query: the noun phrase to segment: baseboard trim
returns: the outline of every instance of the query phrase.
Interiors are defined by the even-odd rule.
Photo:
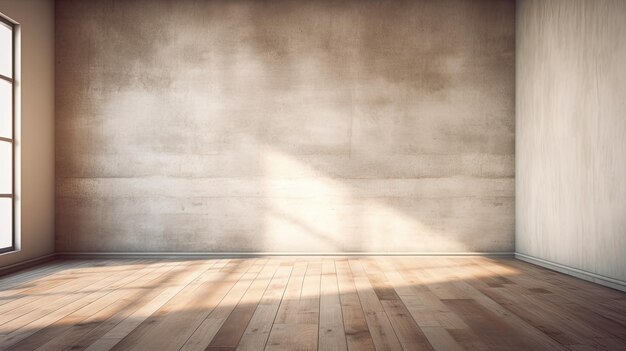
[[[53,253],[47,255],[38,257],[24,261],[23,261],[6,266],[0,267],[0,276],[3,276],[9,274],[29,268],[40,265],[47,262],[51,261],[57,258],[57,253]]]
[[[104,258],[196,258],[219,257],[251,257],[274,256],[483,256],[514,257],[514,252],[57,252],[58,258],[71,259]]]
[[[570,267],[557,263],[531,256],[519,253],[515,253],[515,258],[536,265],[585,280],[621,291],[626,291],[626,282],[575,268]]]

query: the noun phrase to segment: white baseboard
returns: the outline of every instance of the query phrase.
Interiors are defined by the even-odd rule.
[[[57,252],[58,258],[163,258],[194,258],[217,257],[249,257],[272,256],[497,256],[514,257],[514,252]]]
[[[519,253],[515,253],[515,258],[533,264],[585,280],[608,287],[626,292],[626,282],[612,278],[589,272],[575,268],[570,267],[557,263]]]

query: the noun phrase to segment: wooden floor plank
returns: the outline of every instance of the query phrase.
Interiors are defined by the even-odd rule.
[[[10,302],[14,302],[17,298],[24,297],[28,297],[62,284],[67,281],[62,277],[69,277],[71,272],[78,268],[87,266],[91,262],[77,260],[72,262],[62,261],[55,261],[46,265],[32,268],[28,270],[1,277],[0,290],[0,306]]]
[[[13,346],[11,347],[14,351],[39,349],[39,350],[59,348],[68,340],[70,335],[66,333],[77,325],[89,325],[90,321],[95,321],[94,315],[102,315],[102,311],[108,311],[108,307],[123,299],[138,293],[154,278],[153,272],[163,272],[161,269],[165,268],[169,270],[174,267],[163,262],[159,263],[148,263],[142,268],[134,270],[130,270],[118,280],[112,284],[107,286],[108,293],[104,294],[102,297],[56,321]],[[61,344],[58,343],[63,340]]]
[[[79,288],[78,284],[76,292],[72,293],[58,294],[39,300],[38,307],[35,305],[31,311],[7,322],[0,326],[0,344],[13,347],[14,344],[61,319],[65,316],[81,308],[94,302],[110,292],[104,288],[113,287],[114,290],[117,284],[121,284],[125,283],[123,278],[128,272],[124,269],[106,269],[100,272],[94,272],[90,279],[86,280],[87,284]],[[136,262],[130,262],[131,266]]]
[[[432,347],[403,302],[398,292],[407,292],[401,288],[405,286],[401,281],[389,279],[388,270],[396,271],[392,265],[384,265],[381,259],[375,260],[369,258],[366,262],[369,280],[372,285],[379,285],[384,287],[384,290],[377,293],[384,309],[391,323],[402,346],[406,350],[432,350]],[[387,271],[381,268],[386,267]],[[400,277],[395,276],[396,279]]]
[[[276,317],[277,312],[292,271],[292,266],[280,266],[265,292],[258,305],[237,347],[237,351],[260,351],[264,349]]]
[[[48,281],[53,284],[45,284],[33,287],[26,294],[18,296],[9,300],[0,307],[0,326],[13,319],[30,312],[42,305],[50,303],[56,300],[61,299],[70,294],[85,286],[98,283],[97,279],[98,275],[109,275],[114,274],[113,269],[99,272],[96,265],[101,261],[94,261],[71,270],[57,276],[54,281]],[[87,279],[76,279],[84,276]]]
[[[347,349],[346,337],[343,324],[343,319],[335,264],[333,258],[325,258],[322,262],[322,272],[320,286],[320,309],[318,339],[318,349],[321,351],[343,351]]]
[[[226,298],[222,300],[216,309],[208,316],[206,321],[196,330],[181,350],[224,349],[235,349],[241,338],[256,309],[257,305],[265,291],[278,267],[277,261],[270,261],[258,274],[256,278],[249,286],[244,294],[231,291],[237,289],[233,288]],[[215,332],[212,331],[217,328],[220,328]]]
[[[314,324],[275,324],[273,327],[267,344],[265,350],[272,351],[313,351],[317,350],[317,338],[318,326]]]
[[[233,287],[244,288],[237,284],[242,277],[254,266],[257,260],[239,260],[232,260],[224,267],[217,271],[209,269],[208,273],[201,274],[197,279],[180,289],[167,301],[162,306],[156,314],[157,318],[151,321],[144,322],[142,327],[134,330],[123,338],[113,349],[118,350],[148,350],[165,349],[169,350],[180,349],[189,338],[211,312],[229,292]],[[258,273],[252,272],[247,278],[252,279]]]
[[[150,274],[148,278],[149,282],[143,286],[138,286],[140,289],[137,294],[128,296],[117,302],[108,308],[94,315],[88,323],[75,325],[66,335],[59,336],[62,339],[56,342],[60,344],[57,348],[54,342],[51,349],[68,351],[73,350],[83,350],[95,343],[106,335],[114,328],[129,328],[129,325],[135,324],[139,321],[128,319],[151,302],[158,296],[185,277],[184,272],[188,271],[190,263],[174,263],[165,267]],[[213,264],[218,265],[219,261]]]
[[[445,262],[443,272],[451,277],[453,284],[469,298],[482,308],[491,314],[495,315],[500,326],[510,328],[505,330],[510,332],[511,337],[508,339],[515,339],[524,340],[520,344],[525,345],[534,350],[566,350],[563,346],[529,324],[500,305],[496,302],[473,287],[471,283],[479,280],[472,275],[464,274],[465,270],[461,269],[455,270],[449,259]],[[465,266],[472,268],[474,273],[480,275],[489,273],[482,271],[481,265]],[[465,318],[466,323],[475,322]],[[450,308],[453,305],[447,304]],[[514,330],[511,333],[510,329]],[[505,329],[502,329],[503,333]]]
[[[511,284],[506,284],[497,289],[486,286],[481,286],[474,281],[474,284],[478,290],[522,319],[560,343],[569,347],[576,345],[592,345],[593,347],[610,349],[614,339],[620,339],[626,341],[626,326],[591,309],[584,302],[568,299],[564,300],[559,292],[561,288],[535,281],[531,276],[523,279],[512,277]],[[614,304],[618,307],[619,303]]]
[[[347,346],[349,351],[368,350],[374,350],[374,344],[370,333],[362,306],[354,283],[354,279],[347,259],[337,259],[335,263],[338,280],[338,285],[346,338]]]
[[[55,261],[0,278],[0,349],[21,351],[132,350],[207,350],[211,351],[316,350],[360,351],[389,350],[626,350],[626,294],[509,258],[467,257],[330,257],[301,256],[295,257],[220,258],[203,260],[162,260],[152,259]]]
[[[275,323],[272,328],[269,335],[266,350],[317,350],[318,335],[321,264],[320,259],[307,259],[305,271],[301,268],[295,269],[284,297],[279,310]]]
[[[122,340],[126,340],[129,344],[140,343],[141,336],[160,320],[168,315],[168,311],[163,308],[169,301],[207,270],[214,272],[221,268],[221,262],[207,262],[195,265],[190,269],[186,269],[180,272],[172,282],[163,290],[159,294],[136,310],[88,347],[85,349],[91,351],[109,350],[118,345]],[[140,336],[127,338],[133,333]],[[138,329],[141,325],[145,326],[145,329]],[[124,345],[119,349],[124,349]]]
[[[396,267],[398,275],[393,274],[396,284],[402,284],[403,279],[411,289],[403,289],[400,298],[409,313],[424,334],[430,345],[436,350],[460,350],[468,347],[463,340],[458,340],[454,336],[459,334],[472,336],[474,333],[462,319],[445,305],[433,290],[438,290],[442,294],[442,287],[441,283],[444,279],[440,277],[434,277],[430,274],[424,274],[424,270],[439,266],[442,262],[430,258],[413,260],[399,259],[388,265],[393,273],[393,267]],[[480,349],[487,346],[481,344],[479,340],[476,346]],[[432,280],[435,280],[435,284],[431,285]]]
[[[353,275],[356,288],[365,316],[366,321],[375,346],[376,350],[403,350],[398,338],[379,298],[379,294],[375,293],[377,288],[380,291],[383,287],[372,286],[362,265],[361,260],[355,259],[350,259],[349,264]],[[387,291],[387,286],[383,288]]]
[[[297,317],[300,299],[305,275],[308,264],[309,263],[303,260],[298,260],[294,265],[291,275],[282,299],[279,308],[274,324],[292,324],[297,322]]]

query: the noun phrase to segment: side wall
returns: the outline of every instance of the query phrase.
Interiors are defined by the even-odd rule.
[[[597,275],[622,282],[626,286],[626,204],[626,2],[618,0],[524,0],[518,2],[517,17],[516,172],[516,251],[531,259],[536,258],[547,261],[542,263],[572,273],[590,273],[587,277]]]
[[[57,3],[57,143],[57,250],[63,251],[159,251],[404,252],[514,251],[514,1],[477,0],[413,1],[202,1],[186,0],[84,1],[61,0]]]
[[[16,137],[21,156],[21,190],[18,194],[18,204],[21,208],[20,251],[0,255],[0,268],[50,254],[54,252],[54,195],[55,191],[54,172],[54,6],[52,0],[0,0],[0,12],[21,24],[21,78],[19,82],[21,91],[21,135]]]

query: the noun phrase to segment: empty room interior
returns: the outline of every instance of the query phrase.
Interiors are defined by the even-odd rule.
[[[626,350],[626,0],[0,0],[0,350],[291,351]]]

